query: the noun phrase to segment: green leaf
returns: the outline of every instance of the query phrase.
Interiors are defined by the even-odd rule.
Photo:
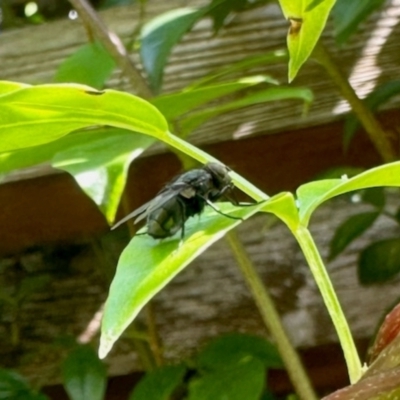
[[[362,21],[375,10],[379,8],[383,5],[385,0],[370,0],[366,1],[352,0],[337,0],[332,12],[334,19],[335,33],[336,39],[339,44],[342,44],[347,41],[350,36],[356,31],[359,24]]]
[[[265,367],[270,368],[283,368],[283,364],[277,349],[268,341],[260,337],[247,334],[232,333],[220,336],[215,339],[206,346],[197,357],[196,364],[202,369],[212,371],[210,370],[224,369],[229,368],[234,364],[246,357],[250,356],[262,362]]]
[[[395,276],[400,270],[400,239],[389,239],[376,242],[369,246],[361,252],[358,267],[358,273],[360,282],[365,285],[385,282]]]
[[[277,84],[277,81],[267,76],[254,76],[252,77],[243,78],[234,82],[224,83],[186,90],[157,97],[152,102],[168,120],[171,120],[190,111],[199,106],[226,95],[263,83],[268,83]]]
[[[0,367],[0,400],[48,400],[48,397],[43,394],[34,392],[28,385],[24,378],[18,374],[10,370],[2,369]]]
[[[385,192],[383,188],[381,187],[373,187],[375,188],[370,188],[363,191],[362,196],[361,194],[362,201],[370,204],[374,206],[377,210],[382,210],[385,205],[386,200],[385,196]]]
[[[118,264],[116,273],[110,288],[109,296],[106,302],[102,324],[102,331],[99,352],[100,357],[104,358],[110,350],[113,344],[132,321],[147,302],[165,286],[194,259],[220,238],[228,231],[238,225],[241,221],[228,218],[221,215],[212,210],[207,209],[200,219],[192,218],[185,224],[186,235],[182,244],[179,246],[179,232],[173,237],[159,242],[147,235],[135,236],[121,254]],[[223,212],[243,218],[247,218],[254,214],[261,208],[263,204],[252,207],[234,207],[230,204],[223,203],[218,205]]]
[[[226,369],[215,370],[210,373],[204,373],[201,377],[191,381],[189,385],[189,393],[188,400],[223,400],[227,399],[232,400],[259,400],[265,385],[265,368],[262,362],[258,359],[249,356],[245,356]]]
[[[308,183],[299,187],[297,193],[301,223],[305,226],[307,226],[312,213],[322,203],[336,196],[356,190],[364,189],[374,187],[379,187],[392,186],[396,187],[400,186],[400,162],[393,162],[366,171],[350,179],[346,178],[316,181]]]
[[[91,135],[94,140],[84,143],[77,144],[55,154],[52,161],[52,165],[71,174],[84,191],[100,208],[109,223],[113,222],[125,185],[130,163],[154,142],[154,139],[148,136],[139,134],[133,135],[128,131],[110,128],[101,134],[97,133]]]
[[[103,400],[106,386],[106,370],[104,365],[100,361],[92,348],[87,345],[81,345],[72,351],[62,365],[62,372],[65,388],[71,400]]]
[[[109,223],[113,222],[126,181],[129,164],[154,142],[153,138],[143,135],[116,128],[102,128],[86,130],[65,136],[55,141],[34,147],[35,151],[29,148],[7,153],[0,154],[0,182],[8,172],[47,162],[51,162],[54,167],[64,170],[71,174],[83,190],[100,208]]]
[[[71,82],[85,84],[101,90],[115,67],[114,59],[109,54],[101,43],[97,42],[94,43],[88,43],[79,48],[74,54],[64,60],[62,64],[57,69],[55,77],[55,82]]]
[[[280,62],[288,60],[288,54],[285,48],[254,56],[247,57],[240,61],[218,69],[212,72],[206,76],[191,84],[188,89],[192,90],[192,89],[207,85],[211,82],[219,80],[231,74],[247,70],[257,66]]]
[[[309,57],[318,41],[321,34],[324,28],[331,9],[334,5],[336,0],[279,0],[285,18],[290,21],[290,27],[287,38],[287,43],[290,56],[289,69],[289,83],[295,78],[300,68]]]
[[[387,82],[376,87],[364,100],[365,104],[371,111],[375,111],[383,104],[393,97],[400,93],[400,80],[395,80],[393,81]],[[352,113],[346,117],[345,121],[343,137],[344,147],[346,150],[349,146],[350,142],[360,125],[358,118]]]
[[[180,123],[181,132],[185,135],[189,133],[203,123],[212,118],[223,113],[244,107],[256,104],[273,101],[292,99],[299,99],[304,101],[309,104],[313,99],[312,91],[307,88],[285,87],[278,87],[276,88],[270,88],[250,94],[243,98],[238,100],[234,100],[228,103],[204,110],[192,113],[186,117],[184,117]]]
[[[264,205],[261,210],[262,211],[274,214],[284,222],[288,227],[291,231],[295,231],[300,223],[298,210],[296,206],[294,197],[292,193],[288,192],[283,192],[274,196],[264,203]]]
[[[20,89],[25,88],[30,86],[25,84],[15,82],[7,81],[1,81],[0,79],[0,95],[1,95]]]
[[[143,65],[149,79],[150,85],[154,92],[158,92],[161,88],[165,66],[172,49],[181,39],[186,32],[206,13],[207,8],[180,8],[168,12],[158,16],[146,24],[143,28],[141,34],[141,41],[140,52]]]
[[[109,90],[98,92],[89,87],[81,85],[55,84],[23,88],[0,96],[0,107],[2,111],[0,118],[0,153],[20,149],[45,143],[55,140],[75,130],[94,125],[109,125],[150,135],[162,140],[166,139],[168,135],[168,129],[167,122],[158,110],[148,102],[130,94]]]
[[[186,366],[182,365],[176,365],[164,366],[153,371],[146,373],[146,374],[135,387],[128,400],[169,400],[174,391],[182,382],[186,371]]]
[[[333,237],[330,243],[330,249],[329,260],[332,260],[344,250],[352,241],[358,237],[368,229],[374,222],[379,215],[379,212],[367,212],[351,216],[337,228]]]

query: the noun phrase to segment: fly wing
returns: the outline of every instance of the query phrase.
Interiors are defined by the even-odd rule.
[[[155,198],[144,204],[129,214],[119,221],[111,228],[112,230],[116,228],[124,223],[130,219],[137,217],[134,221],[135,224],[146,218],[149,214],[163,206],[166,203],[175,196],[181,193],[185,193],[185,197],[189,197],[186,195],[191,188],[190,185],[184,182],[174,182],[159,192],[159,193]],[[195,193],[193,191],[193,196]]]

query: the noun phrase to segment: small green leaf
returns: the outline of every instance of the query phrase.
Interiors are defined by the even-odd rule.
[[[382,105],[390,99],[400,93],[400,80],[395,80],[393,81],[387,82],[376,87],[364,100],[365,104],[371,111],[375,111]],[[348,149],[350,142],[360,125],[358,118],[352,113],[346,117],[344,128],[343,138],[344,148]]]
[[[372,244],[361,252],[358,267],[358,273],[360,282],[365,285],[385,282],[395,276],[400,270],[400,239],[387,239]]]
[[[344,250],[352,241],[358,237],[368,229],[374,222],[379,215],[379,212],[368,212],[359,214],[350,217],[337,228],[333,237],[330,243],[330,249],[329,260],[332,260]]]
[[[219,80],[231,74],[247,70],[257,66],[280,62],[288,60],[288,54],[286,49],[281,49],[273,51],[267,53],[251,57],[247,57],[240,61],[218,69],[212,72],[206,76],[191,84],[188,89],[192,90],[196,88],[210,84],[211,82]]]
[[[169,400],[174,391],[182,382],[187,368],[183,365],[177,365],[175,366],[171,365],[162,367],[147,373],[135,387],[128,400]]]
[[[168,120],[174,119],[200,106],[218,98],[263,83],[268,83],[277,84],[277,81],[267,76],[254,76],[240,79],[234,82],[223,83],[186,90],[170,94],[160,96],[152,100],[152,102],[163,114]]]
[[[64,60],[62,64],[58,68],[55,77],[55,82],[64,82],[68,83],[73,82],[88,85],[98,89],[102,89],[106,81],[109,77],[115,67],[115,64],[114,60],[100,42],[96,42],[94,43],[88,43],[81,47],[73,54]]]
[[[150,86],[156,93],[160,90],[162,83],[165,66],[172,49],[181,39],[186,32],[206,13],[207,8],[179,8],[158,16],[146,24],[143,28],[141,34],[141,41],[140,52],[143,65],[149,79]]]
[[[94,140],[66,148],[62,151],[56,153],[52,160],[52,165],[71,174],[84,191],[100,208],[109,223],[113,222],[125,185],[130,163],[154,142],[153,138],[145,135],[137,134],[133,135],[128,131],[111,128],[91,134]]]
[[[373,187],[375,188],[370,188],[363,191],[362,196],[361,194],[362,201],[370,204],[374,206],[377,210],[382,210],[385,205],[386,200],[384,188],[380,187]]]
[[[218,214],[214,210],[207,209],[200,219],[192,218],[185,224],[185,237],[183,243],[179,245],[179,233],[173,237],[160,241],[154,239],[147,235],[135,236],[121,254],[118,264],[116,273],[110,288],[109,296],[106,302],[102,324],[102,330],[99,353],[101,358],[105,357],[114,343],[148,301],[164,287],[196,257],[204,251],[231,229],[238,225],[241,221],[228,218]],[[230,204],[222,203],[217,205],[223,212],[243,218],[247,218],[254,214],[261,208],[263,204],[259,204],[252,207],[235,207]]]
[[[109,90],[99,92],[87,86],[63,84],[55,84],[22,88],[0,96],[0,107],[2,111],[0,122],[0,153],[15,150],[46,143],[57,139],[75,130],[94,125],[108,125],[134,131],[156,137],[161,140],[165,140],[168,135],[168,126],[164,117],[153,105],[138,97],[125,93]]]
[[[285,18],[290,21],[290,27],[287,38],[287,43],[290,56],[289,69],[289,83],[295,78],[301,66],[310,56],[324,28],[331,9],[337,0],[279,0]]]
[[[197,358],[196,363],[199,368],[210,371],[213,370],[230,368],[235,363],[247,356],[250,356],[262,362],[265,367],[270,368],[283,368],[283,364],[277,349],[268,341],[260,337],[247,334],[232,333],[220,336],[210,342],[200,353]]]
[[[248,355],[232,364],[227,368],[218,370],[214,370],[210,373],[205,373],[198,378],[191,381],[189,385],[189,393],[188,400],[222,400],[226,399],[233,400],[259,400],[265,385],[265,367],[261,361]]]
[[[400,187],[400,162],[392,162],[366,171],[349,179],[344,177],[341,179],[321,180],[308,183],[299,187],[297,193],[301,223],[305,226],[307,226],[312,213],[322,203],[336,196],[356,190],[364,189],[374,187],[381,187],[390,186]]]
[[[361,22],[376,9],[380,8],[384,3],[385,0],[370,0],[366,1],[352,0],[337,0],[332,12],[334,19],[335,33],[336,39],[339,44],[342,44],[347,41],[350,36],[354,33]]]
[[[180,123],[181,132],[185,135],[191,132],[200,125],[212,118],[223,113],[244,107],[256,104],[273,101],[293,99],[297,99],[302,100],[309,104],[313,99],[312,91],[307,88],[285,87],[274,87],[252,93],[239,100],[234,100],[225,104],[220,105],[200,111],[191,113],[186,117],[184,117]]]
[[[103,400],[106,386],[106,371],[105,367],[91,347],[87,345],[81,345],[72,351],[62,365],[62,372],[65,388],[71,400]]]

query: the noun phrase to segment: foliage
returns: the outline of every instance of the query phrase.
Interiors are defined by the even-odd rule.
[[[111,224],[114,219],[125,183],[129,164],[157,139],[175,150],[202,163],[214,161],[211,156],[183,140],[189,132],[216,115],[253,104],[284,99],[300,99],[307,105],[314,99],[310,89],[281,85],[271,76],[243,76],[247,69],[287,57],[285,52],[276,52],[243,61],[208,76],[178,92],[158,96],[146,101],[135,96],[113,90],[102,90],[114,68],[114,62],[99,43],[91,43],[80,49],[60,65],[55,77],[56,82],[72,81],[83,84],[56,84],[32,86],[10,82],[0,82],[0,173],[4,175],[12,170],[47,162],[72,174],[85,192],[94,200]],[[180,245],[176,236],[159,243],[147,236],[135,236],[121,255],[105,307],[99,352],[105,358],[115,342],[148,301],[153,297],[194,259],[227,233],[256,213],[272,213],[286,224],[298,242],[310,267],[340,338],[353,385],[344,389],[335,398],[346,399],[360,393],[368,398],[383,399],[398,395],[399,367],[398,351],[400,340],[392,326],[397,325],[397,313],[384,325],[374,357],[375,361],[361,380],[362,369],[346,320],[308,227],[312,215],[317,208],[333,197],[357,190],[387,186],[400,187],[400,162],[394,162],[364,172],[351,178],[321,180],[301,185],[295,193],[283,192],[271,198],[236,173],[231,173],[234,184],[257,202],[253,206],[242,208],[222,203],[220,210],[242,219],[232,220],[208,209],[199,221],[191,220],[186,224],[186,236]],[[189,369],[186,365],[166,366],[147,375],[131,395],[131,400],[166,399],[184,384],[186,374],[195,371],[187,384],[188,400],[200,400],[212,398],[255,399],[267,396],[264,386],[266,369],[283,366],[273,347],[258,338],[246,338],[236,335],[216,340],[200,353]],[[282,11],[290,23],[287,41],[289,53],[289,83],[293,80],[316,46],[333,7],[338,42],[343,43],[370,12],[381,5],[381,0],[370,2],[323,0],[280,0]],[[201,18],[212,17],[215,33],[223,27],[231,13],[262,5],[267,1],[213,0],[206,7],[177,9],[160,16],[146,24],[141,31],[140,52],[149,85],[155,94],[161,91],[164,71],[172,49]],[[78,346],[63,363],[65,385],[71,399],[102,399],[105,391],[105,369],[90,347]],[[400,240],[395,238],[373,244],[361,254],[359,274],[364,283],[386,279],[399,271]],[[340,226],[332,241],[330,259],[334,258],[369,227],[384,211],[385,196],[364,196],[375,210],[354,216]],[[0,371],[0,398],[46,399],[33,390],[18,376],[8,371]],[[380,87],[365,100],[373,110],[399,92],[397,82]],[[358,127],[353,116],[347,124],[346,134],[349,139]],[[90,66],[96,63],[96,74]],[[103,2],[109,6],[115,0]]]
[[[201,400],[229,398],[233,400],[239,399],[259,400],[263,392],[265,393],[265,375],[269,368],[282,368],[282,363],[276,350],[269,342],[261,338],[250,335],[240,334],[227,334],[211,341],[190,363],[190,369],[183,364],[163,367],[149,373],[142,379],[131,394],[130,400],[167,400],[174,392],[188,392],[187,400]],[[190,377],[184,380],[184,375]]]

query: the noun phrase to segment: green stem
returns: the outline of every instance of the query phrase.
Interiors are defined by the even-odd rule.
[[[309,231],[305,227],[301,227],[296,230],[292,231],[298,242],[308,263],[312,273],[321,293],[328,311],[335,327],[339,338],[346,362],[351,383],[355,383],[361,377],[362,371],[362,365],[352,337],[351,332],[330,279],[317,248]]]
[[[360,121],[373,144],[385,162],[390,162],[397,159],[394,149],[390,142],[386,133],[371,111],[357,95],[347,79],[324,46],[319,42],[315,49],[313,55],[317,60],[326,70],[335,84],[340,90],[343,96],[349,103],[353,111]]]
[[[297,353],[291,344],[281,323],[280,318],[271,298],[235,232],[230,230],[226,237],[246,281],[258,307],[265,324],[275,339],[277,347],[281,355],[292,382],[300,398],[304,400],[312,400],[317,399],[311,384]]]
[[[175,135],[170,134],[165,138],[163,138],[163,141],[170,146],[174,148],[204,164],[211,161],[219,162],[207,153],[189,143]],[[257,201],[261,201],[269,199],[267,195],[255,186],[246,180],[236,173],[232,171],[230,174],[236,187],[248,195],[252,198]]]

